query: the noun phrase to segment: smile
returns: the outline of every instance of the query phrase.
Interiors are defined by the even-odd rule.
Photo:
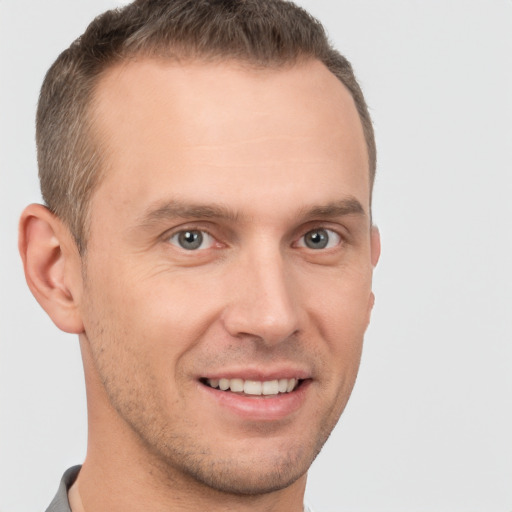
[[[243,393],[246,395],[262,395],[269,396],[292,392],[300,385],[302,381],[296,378],[286,379],[278,379],[266,381],[249,380],[245,380],[241,378],[222,378],[218,379],[206,379],[202,382],[214,389],[219,389],[223,391],[230,391],[236,393]]]

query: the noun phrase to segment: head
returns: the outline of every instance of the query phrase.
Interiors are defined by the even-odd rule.
[[[61,54],[48,72],[42,87],[37,115],[36,134],[41,191],[46,205],[69,226],[81,253],[87,244],[87,216],[90,199],[104,172],[102,140],[95,135],[93,101],[100,78],[117,63],[144,57],[159,58],[176,62],[193,59],[206,62],[232,60],[254,68],[276,69],[307,60],[319,60],[338,78],[351,94],[360,118],[367,146],[371,195],[376,167],[376,152],[373,128],[366,103],[348,60],[332,47],[321,24],[302,9],[289,2],[268,0],[231,1],[146,0],[134,2],[123,8],[106,12],[94,20],[83,35]]]
[[[30,288],[60,329],[80,334],[86,376],[90,421],[90,459],[114,449],[126,456],[124,468],[134,459],[164,479],[232,495],[261,495],[303,484],[304,475],[341,415],[356,379],[363,339],[373,304],[371,276],[379,254],[378,234],[371,225],[370,204],[375,165],[373,133],[365,104],[348,62],[330,47],[319,24],[292,4],[273,1],[140,1],[97,18],[82,37],[60,56],[45,79],[38,114],[38,146],[42,189],[48,208],[33,205],[22,216],[20,245]]]

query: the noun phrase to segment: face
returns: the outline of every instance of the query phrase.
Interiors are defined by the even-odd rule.
[[[139,459],[218,490],[233,493],[256,494],[290,486],[305,473],[342,413],[356,378],[363,338],[373,301],[371,290],[372,263],[376,263],[376,239],[370,227],[368,161],[362,128],[351,97],[338,80],[320,63],[311,62],[280,70],[253,70],[230,62],[173,64],[147,60],[125,64],[109,71],[98,87],[95,108],[97,134],[106,142],[107,172],[92,199],[81,311],[85,330],[81,341],[93,364],[86,365],[86,378],[106,392],[91,405],[95,418],[105,418],[101,411],[110,408],[134,441],[126,450],[139,450]]]

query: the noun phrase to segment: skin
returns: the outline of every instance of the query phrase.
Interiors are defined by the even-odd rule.
[[[95,98],[96,133],[106,144],[107,170],[91,202],[86,256],[80,258],[67,228],[40,204],[27,207],[20,223],[20,247],[30,288],[60,329],[79,334],[88,394],[89,440],[86,460],[70,496],[74,511],[118,511],[152,510],[230,510],[301,511],[307,470],[345,408],[357,374],[364,335],[374,301],[370,280],[380,252],[378,232],[371,227],[367,154],[362,128],[351,96],[341,83],[318,61],[303,62],[283,69],[256,70],[233,62],[176,63],[140,59],[111,68],[100,81]],[[305,382],[285,407],[274,398],[254,397],[228,404],[223,394],[204,385],[202,377],[260,376],[263,381],[270,375],[299,374]],[[206,242],[196,251],[180,247],[178,236],[184,229],[202,233]],[[308,248],[305,235],[320,231],[330,239],[327,248]]]

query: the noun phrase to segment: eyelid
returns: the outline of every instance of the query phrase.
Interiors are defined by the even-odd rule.
[[[193,223],[186,223],[175,227],[166,231],[161,235],[161,239],[165,242],[170,244],[174,247],[186,253],[190,253],[197,252],[209,249],[217,245],[219,246],[224,245],[219,241],[218,237],[212,234],[211,226],[206,226],[204,222],[195,224]],[[182,247],[177,243],[171,242],[171,239],[186,231],[200,232],[205,236],[211,240],[209,247],[192,250],[188,250]]]
[[[323,251],[331,249],[338,246],[342,244],[346,237],[340,233],[341,230],[319,223],[319,224],[308,226],[306,230],[303,230],[301,235],[293,245],[297,247],[303,248],[314,251]],[[315,249],[308,247],[304,241],[304,237],[308,234],[315,231],[319,231],[321,230],[328,232],[329,238],[334,237],[337,241],[333,244],[329,243],[330,246],[325,248]]]
[[[176,232],[168,238],[169,243],[173,245],[179,249],[183,250],[187,252],[193,252],[206,250],[211,248],[215,243],[215,238],[207,232],[203,230],[194,229],[194,230],[189,229],[185,229]],[[196,248],[192,248],[188,249],[180,244],[178,239],[181,234],[187,232],[197,232],[201,233],[203,238],[201,242],[201,246]],[[204,243],[206,246],[202,247]]]

